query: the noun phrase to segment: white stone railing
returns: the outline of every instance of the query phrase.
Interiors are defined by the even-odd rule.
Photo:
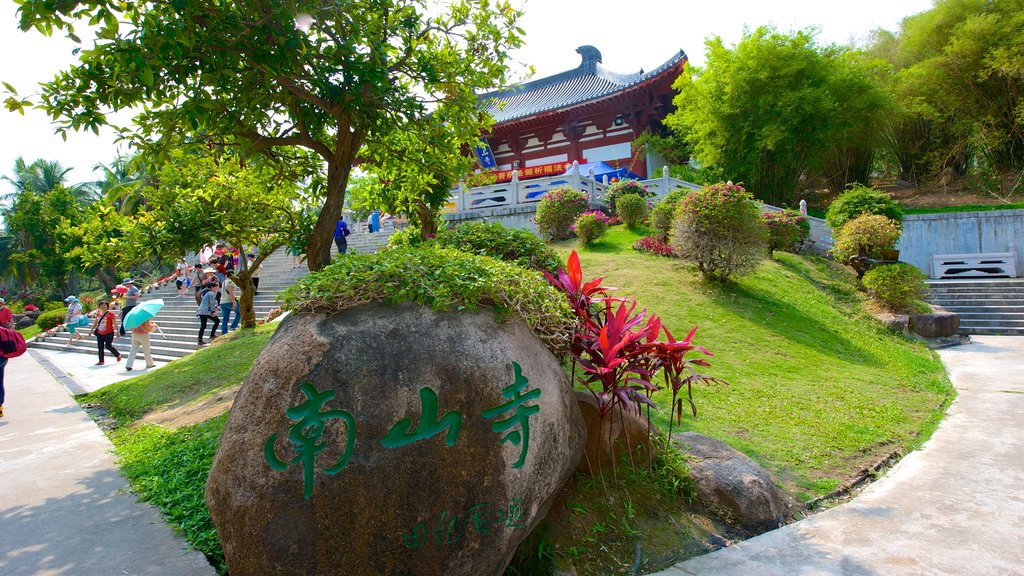
[[[609,185],[606,177],[601,181],[594,177],[593,168],[587,176],[580,173],[578,162],[574,161],[566,174],[520,181],[518,177],[518,172],[514,170],[511,182],[468,188],[462,184],[454,190],[445,211],[450,212],[461,212],[505,206],[534,204],[540,201],[548,191],[559,188],[568,187],[586,192],[592,205],[604,204],[604,196]],[[666,165],[662,177],[639,181],[659,198],[678,188],[700,189],[699,186],[682,180],[670,177]]]

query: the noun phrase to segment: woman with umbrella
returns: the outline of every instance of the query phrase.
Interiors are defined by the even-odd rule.
[[[162,299],[155,299],[140,304],[129,311],[124,320],[123,325],[126,329],[130,330],[132,335],[132,341],[126,364],[126,371],[132,371],[135,357],[140,348],[145,358],[147,370],[156,366],[152,359],[150,344],[150,334],[155,331],[163,334],[156,323],[151,320],[162,307],[164,303]]]

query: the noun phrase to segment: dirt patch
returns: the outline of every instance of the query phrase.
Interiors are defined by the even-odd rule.
[[[178,407],[150,413],[143,417],[140,422],[160,425],[171,429],[198,424],[217,416],[229,410],[241,385],[237,385],[220,391],[213,395],[198,401]]]

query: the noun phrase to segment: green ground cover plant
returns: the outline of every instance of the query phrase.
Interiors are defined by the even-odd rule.
[[[671,259],[637,253],[629,248],[647,232],[617,227],[579,253],[585,277],[604,275],[604,284],[620,289],[615,293],[635,297],[641,307],[657,312],[666,326],[677,332],[699,325],[700,342],[714,352],[711,368],[703,371],[730,384],[695,386],[694,397],[701,410],[697,418],[684,418],[681,427],[724,440],[770,469],[789,491],[806,500],[825,493],[895,451],[906,453],[928,438],[954,394],[937,356],[925,347],[890,332],[863,310],[865,296],[857,290],[855,278],[844,268],[819,257],[779,253],[775,261],[765,261],[755,272],[724,285],[702,281],[694,269]],[[667,403],[651,414],[659,428],[667,429],[669,413]]]
[[[493,257],[525,267],[553,272],[557,271],[560,261],[552,248],[535,235],[527,230],[504,227],[500,222],[467,222],[438,234],[436,240],[440,246],[454,248],[477,255]]]

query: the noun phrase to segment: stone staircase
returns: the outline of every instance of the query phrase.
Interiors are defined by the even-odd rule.
[[[141,301],[163,298],[165,305],[154,319],[164,333],[151,335],[151,350],[155,361],[169,361],[186,356],[196,350],[200,323],[195,314],[197,308],[191,287],[183,297],[178,297],[176,286],[172,283],[143,295]],[[308,268],[304,265],[295,269],[291,269],[291,258],[282,248],[263,261],[259,290],[254,300],[257,321],[264,319],[270,311],[280,306],[276,296],[308,274]],[[28,344],[31,348],[54,350],[66,350],[96,355],[96,339],[90,335],[84,340],[74,342],[70,348],[66,348],[68,334],[63,332],[42,342],[32,341]],[[374,234],[354,233],[348,239],[349,252],[373,253],[387,243],[388,238],[394,231],[393,226]],[[114,347],[123,354],[127,354],[131,344],[130,334],[114,338]],[[209,342],[209,325],[203,339]],[[332,256],[337,257],[337,252],[332,243]]]
[[[960,315],[960,332],[964,334],[991,335],[1024,335],[1024,279],[958,279],[928,281],[930,295],[928,301],[933,304]]]

